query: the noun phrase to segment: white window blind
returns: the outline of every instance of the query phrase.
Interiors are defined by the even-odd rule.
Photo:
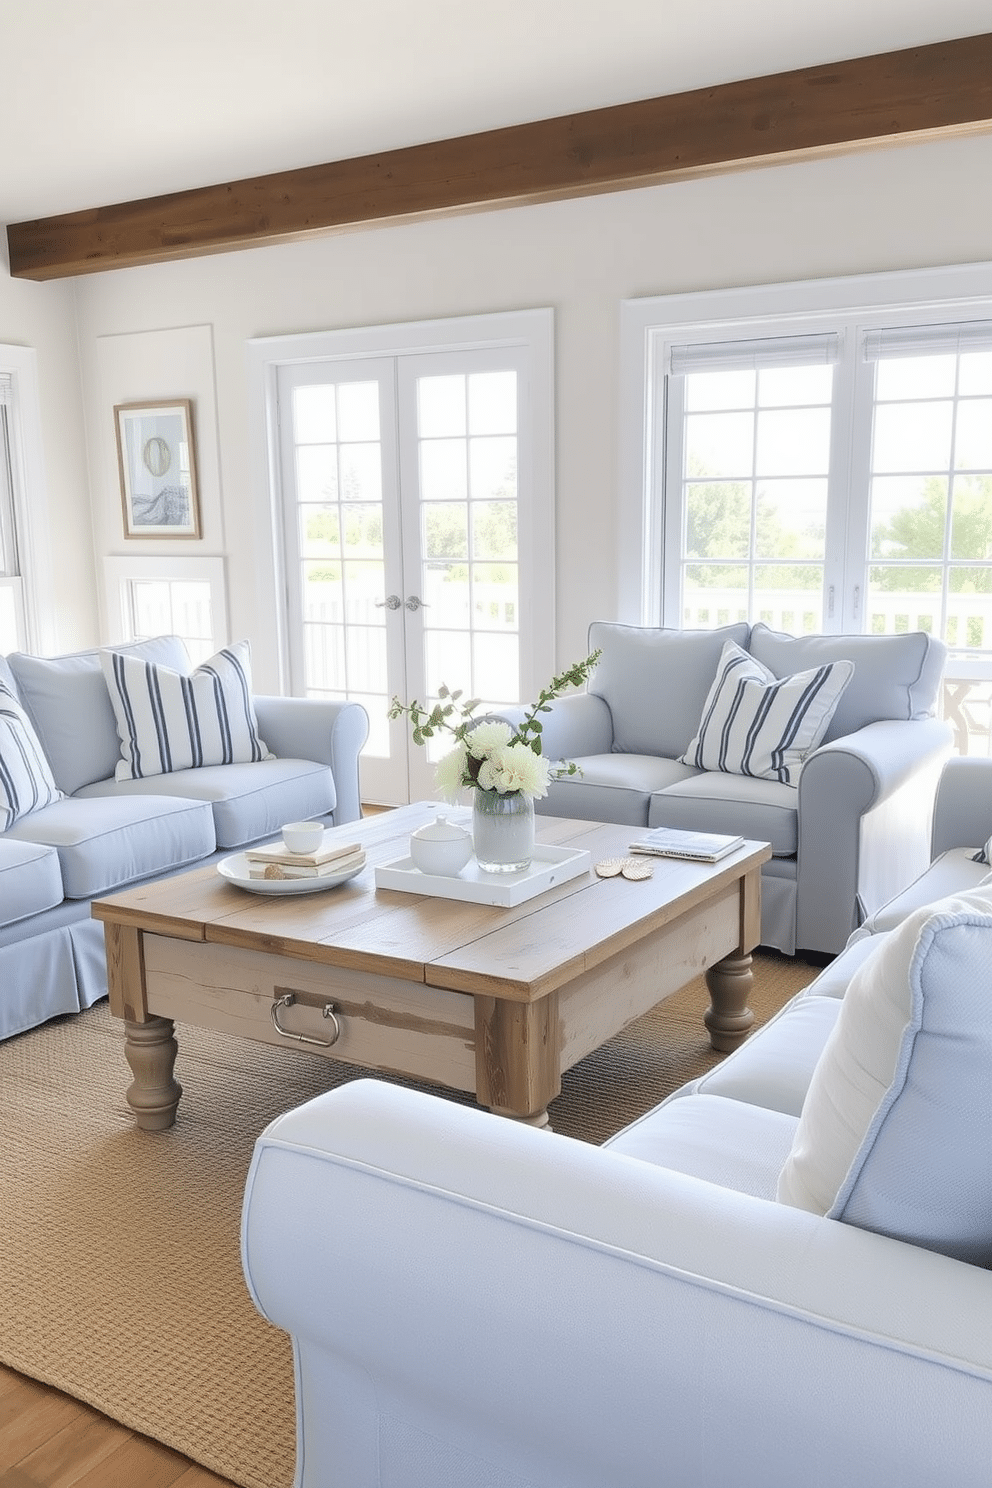
[[[874,362],[885,359],[987,351],[992,350],[992,319],[935,325],[889,327],[885,329],[866,331],[863,340],[863,356],[865,361]]]
[[[779,367],[826,365],[835,363],[840,359],[841,338],[839,333],[831,332],[804,336],[766,338],[748,341],[706,342],[669,346],[667,371],[674,376],[695,372],[769,369]]]

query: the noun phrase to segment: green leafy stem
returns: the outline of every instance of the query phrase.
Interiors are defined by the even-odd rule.
[[[443,682],[438,689],[438,701],[430,708],[415,700],[407,704],[394,696],[387,715],[392,721],[404,716],[409,717],[414,744],[422,745],[439,733],[448,732],[456,743],[466,743],[468,734],[479,721],[473,717],[482,702],[477,698],[462,701],[462,690],[450,690]],[[584,686],[602,654],[598,649],[551,679],[511,735],[508,744],[523,744],[539,756],[542,752],[543,723],[538,715],[550,711],[550,704],[569,688]],[[572,775],[579,772],[579,767],[572,762],[563,762],[556,773]],[[468,768],[475,764],[477,773],[479,761],[470,761]]]

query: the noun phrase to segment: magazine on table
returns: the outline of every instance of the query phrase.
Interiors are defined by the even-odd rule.
[[[744,837],[659,827],[647,831],[641,838],[630,843],[630,851],[658,856],[691,859],[699,861],[714,862],[731,853],[743,844]]]

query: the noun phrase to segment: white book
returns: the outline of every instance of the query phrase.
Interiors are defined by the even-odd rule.
[[[330,877],[363,865],[365,861],[365,851],[359,850],[318,865],[308,865],[292,863],[270,863],[249,861],[249,879],[288,879],[318,877]]]
[[[313,868],[320,867],[350,856],[361,850],[360,844],[356,842],[339,842],[332,839],[328,845],[323,846],[313,853],[302,854],[291,852],[281,840],[245,850],[245,856],[250,863],[274,864],[285,866],[292,865]]]
[[[630,844],[630,851],[660,856],[715,862],[739,848],[744,842],[743,837],[660,827],[646,831],[644,836]]]

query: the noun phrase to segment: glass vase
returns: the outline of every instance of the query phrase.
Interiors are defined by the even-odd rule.
[[[475,855],[480,868],[491,873],[511,873],[523,871],[531,864],[534,848],[534,800],[517,792],[504,793],[476,788],[474,792],[472,832]]]

